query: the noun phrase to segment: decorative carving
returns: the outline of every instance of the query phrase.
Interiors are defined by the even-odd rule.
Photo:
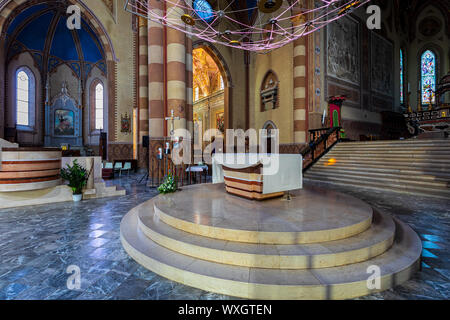
[[[393,60],[394,53],[392,43],[373,32],[372,35],[372,42],[371,46],[372,50],[371,74],[372,90],[380,94],[387,96],[392,96],[393,94],[394,79],[393,78],[394,71]]]
[[[335,78],[349,82],[356,85],[360,85],[360,38],[359,23],[353,19],[347,16],[346,16],[328,25],[327,30],[327,71],[329,75]]]
[[[278,93],[279,91],[279,82],[277,77],[275,73],[271,71],[269,71],[264,78],[261,88],[260,92],[261,100],[261,111],[264,111],[277,108],[279,105]]]

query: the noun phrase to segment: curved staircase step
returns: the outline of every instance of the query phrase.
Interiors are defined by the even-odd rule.
[[[380,255],[367,261],[344,266],[318,269],[285,270],[243,267],[223,264],[193,258],[170,250],[149,239],[140,229],[138,225],[138,218],[139,206],[128,213],[121,222],[121,239],[123,246],[130,256],[146,268],[164,277],[186,285],[209,291],[232,296],[254,299],[344,299],[357,297],[388,289],[404,282],[419,268],[419,261],[422,249],[420,240],[411,228],[396,219],[396,234],[394,243],[391,249]],[[381,287],[377,289],[368,289],[367,284],[371,266],[379,266],[381,273]]]
[[[191,234],[171,227],[156,218],[152,209],[152,200],[147,204],[139,209],[139,227],[144,234],[158,244],[169,249],[196,258],[226,264],[260,268],[293,269],[320,268],[339,266],[364,261],[383,253],[391,247],[395,231],[395,225],[390,215],[374,212],[373,222],[370,228],[364,232],[350,238],[314,244],[280,245],[243,243],[214,239]]]
[[[183,194],[174,194],[157,197],[154,203],[154,210],[159,219],[170,226],[192,234],[223,240],[239,242],[269,244],[294,244],[323,242],[347,238],[367,230],[371,226],[373,212],[372,208],[367,204],[359,199],[330,190],[323,190],[316,192],[314,188],[291,192],[293,201],[284,201],[280,198],[259,202],[251,201],[224,193],[224,184],[207,184],[183,188]]]

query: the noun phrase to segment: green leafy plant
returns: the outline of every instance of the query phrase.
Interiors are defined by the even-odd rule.
[[[61,176],[63,180],[69,181],[69,186],[72,190],[74,195],[78,195],[82,194],[83,189],[86,185],[89,176],[87,170],[78,164],[77,160],[75,158],[71,167],[68,163],[67,168],[61,169]]]
[[[175,177],[174,178],[170,172],[165,178],[163,183],[158,187],[158,191],[163,194],[173,193],[177,191],[177,180]]]

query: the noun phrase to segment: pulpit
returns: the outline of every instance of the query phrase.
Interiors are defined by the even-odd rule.
[[[243,197],[248,199],[263,200],[283,196],[285,192],[302,188],[302,156],[298,154],[215,154],[213,158],[213,183],[225,183],[225,188],[228,193]]]

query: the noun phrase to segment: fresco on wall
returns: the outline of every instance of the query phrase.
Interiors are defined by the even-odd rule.
[[[394,81],[393,77],[394,73],[393,62],[394,59],[393,46],[390,42],[376,34],[377,33],[372,33],[371,39],[372,37],[371,50],[372,51],[371,58],[372,59],[371,66],[371,74],[372,90],[381,94],[389,96],[393,96],[393,89]]]
[[[358,85],[360,84],[360,40],[359,23],[350,17],[344,17],[328,25],[327,30],[327,71],[329,76]]]
[[[72,111],[68,110],[64,110],[58,109],[60,110],[55,110],[55,115],[54,134],[57,136],[72,136],[75,134],[74,121],[74,114]]]

